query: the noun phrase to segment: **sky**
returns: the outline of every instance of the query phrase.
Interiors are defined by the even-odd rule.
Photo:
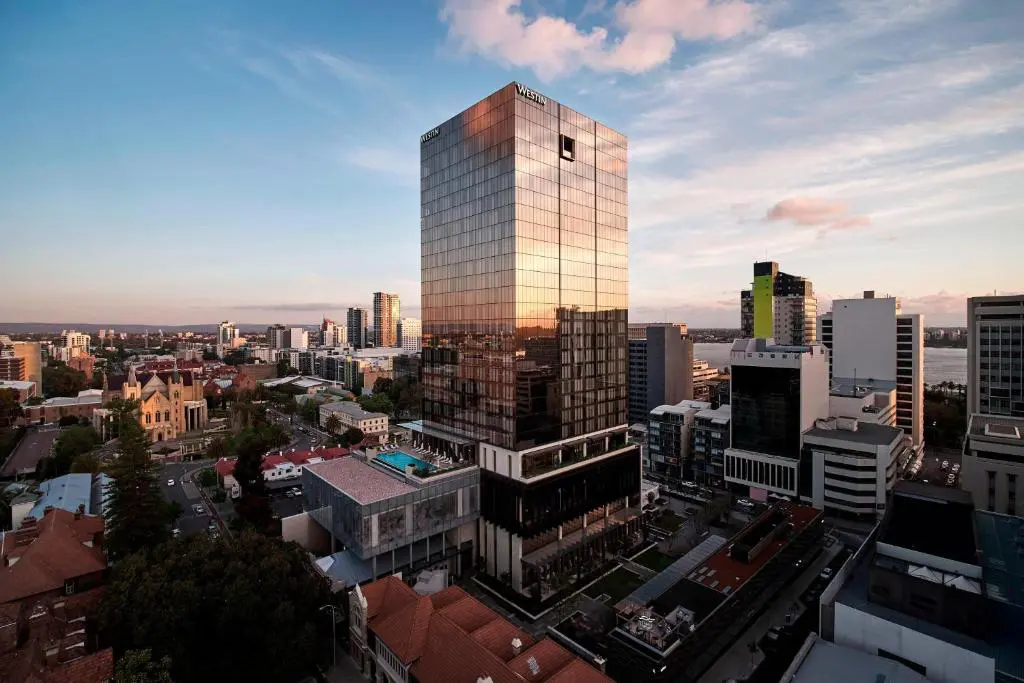
[[[314,0],[291,4],[274,0],[145,2],[52,0],[0,6],[0,321],[195,324],[231,319],[244,323],[312,323],[370,303],[373,290],[399,292],[405,315],[419,315],[418,136],[514,79],[610,125],[630,137],[630,320],[683,320],[693,327],[738,327],[738,291],[749,285],[754,260],[775,259],[785,271],[813,280],[820,308],[868,289],[901,297],[906,311],[925,313],[927,325],[964,325],[966,296],[1024,291],[1024,3],[1004,0],[404,0],[400,3]]]

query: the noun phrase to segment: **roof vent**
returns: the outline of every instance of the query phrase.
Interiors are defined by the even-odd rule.
[[[528,658],[527,663],[532,674],[532,675],[537,676],[540,674],[540,668],[535,657],[532,656]]]
[[[493,683],[492,677],[488,676],[481,676],[483,677],[478,677],[477,682],[478,683]]]
[[[520,654],[522,647],[522,641],[517,637],[512,639],[511,645],[512,645],[513,654],[517,656]]]

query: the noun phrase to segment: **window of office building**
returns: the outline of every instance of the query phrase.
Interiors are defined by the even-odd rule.
[[[751,451],[798,459],[800,447],[800,382],[799,369],[754,367],[738,365],[732,368],[731,398],[733,431],[732,436],[733,447]]]

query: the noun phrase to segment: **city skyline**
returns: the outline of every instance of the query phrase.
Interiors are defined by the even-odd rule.
[[[303,17],[252,3],[170,8],[117,2],[12,10],[0,29],[0,59],[10,66],[0,78],[0,95],[11,103],[0,141],[9,159],[0,173],[0,233],[18,240],[19,252],[0,273],[0,319],[166,325],[210,324],[222,319],[314,324],[323,313],[338,320],[349,306],[367,307],[373,290],[397,292],[409,317],[419,317],[418,137],[479,96],[515,79],[606,122],[631,138],[630,320],[684,320],[694,327],[739,327],[738,291],[749,286],[751,263],[768,257],[813,280],[822,313],[833,300],[871,289],[903,298],[905,312],[925,314],[925,325],[964,325],[967,296],[1018,291],[1013,260],[1024,238],[1009,222],[1024,206],[1012,188],[1024,165],[1021,128],[1024,123],[1024,51],[1011,33],[1021,10],[991,2],[981,8],[953,0],[895,8],[876,2],[848,2],[840,8],[738,2],[606,2],[410,2],[406,21],[395,23],[379,9],[314,3]],[[386,274],[374,259],[347,259],[352,242],[368,233],[385,246]],[[175,264],[176,298],[163,296],[167,281],[146,276],[161,261]],[[656,27],[646,20],[657,4],[665,21]],[[307,267],[294,269],[284,255],[308,259]]]

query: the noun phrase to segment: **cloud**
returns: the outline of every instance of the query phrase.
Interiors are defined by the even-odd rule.
[[[407,186],[418,186],[419,180],[419,160],[410,154],[407,147],[396,149],[377,147],[358,146],[346,151],[344,156],[347,163],[360,168],[389,176],[399,184]]]
[[[869,217],[861,215],[848,215],[848,206],[839,202],[832,202],[806,197],[793,197],[777,202],[767,213],[764,219],[771,222],[788,221],[799,226],[821,228],[826,231],[866,226],[870,224]]]
[[[756,22],[754,7],[744,0],[635,0],[617,3],[612,30],[601,25],[587,30],[564,18],[540,12],[530,18],[523,10],[521,0],[445,0],[439,17],[448,24],[448,40],[464,53],[477,54],[516,67],[533,69],[541,80],[550,80],[584,67],[601,72],[642,73],[669,61],[679,40],[725,40],[752,30]],[[601,12],[604,5],[588,3],[579,19]]]
[[[336,302],[297,302],[293,303],[279,303],[239,304],[224,306],[234,310],[253,310],[268,311],[291,312],[305,312],[334,310],[357,306],[365,307],[365,304],[340,303]]]

